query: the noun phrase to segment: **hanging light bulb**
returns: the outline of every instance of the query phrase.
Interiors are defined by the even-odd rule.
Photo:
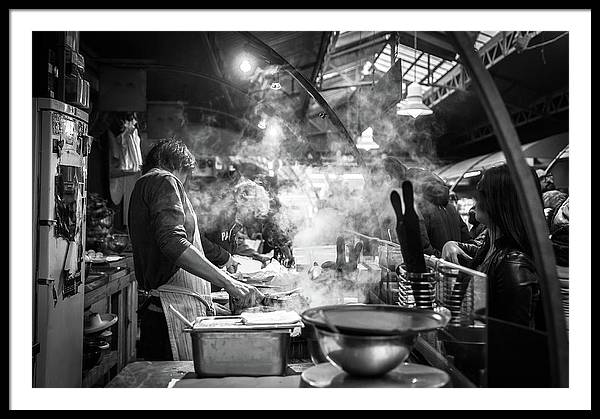
[[[243,58],[241,61],[239,66],[240,70],[244,73],[249,73],[252,69],[252,65],[248,59],[247,58]]]
[[[373,131],[372,127],[369,127],[363,131],[360,137],[359,136],[356,143],[356,147],[368,151],[374,149],[378,149],[379,145],[373,141]]]
[[[271,83],[270,87],[274,90],[280,90],[282,86],[281,85],[279,79],[279,73],[277,72],[276,71],[274,79]]]
[[[414,82],[407,87],[407,97],[399,103],[397,105],[397,115],[410,116],[414,118],[424,115],[429,115],[433,113],[433,111],[423,103],[423,90],[421,85],[417,83],[416,73],[417,61],[417,32],[415,32],[414,39],[414,50],[415,62],[413,63],[414,71]]]

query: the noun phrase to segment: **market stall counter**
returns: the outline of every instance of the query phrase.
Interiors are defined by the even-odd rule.
[[[236,376],[200,378],[195,374],[193,361],[160,361],[156,362],[144,361],[139,361],[128,364],[106,387],[110,388],[232,388],[300,388],[300,372],[313,364],[288,364],[285,375],[281,376],[270,376],[258,377]]]
[[[323,363],[315,365],[311,363],[288,363],[285,375],[256,377],[240,376],[216,377],[201,378],[196,375],[192,361],[138,361],[128,365],[105,387],[110,388],[314,388],[337,387],[355,388],[376,387],[400,387],[405,388],[428,387],[452,387],[452,381],[446,373],[438,369],[419,364],[404,363],[383,377],[367,378],[354,377],[340,370],[329,363]]]

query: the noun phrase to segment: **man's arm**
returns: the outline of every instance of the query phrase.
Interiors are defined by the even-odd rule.
[[[210,262],[196,247],[192,245],[185,250],[177,259],[175,262],[176,265],[189,272],[210,282],[214,285],[220,288],[224,288],[233,298],[239,298],[243,300],[253,296],[262,297],[262,294],[255,287],[248,285],[229,276]]]
[[[225,266],[231,256],[227,251],[218,245],[214,243],[202,232],[200,235],[202,247],[204,251],[206,257],[209,261],[215,265],[220,266]]]
[[[261,293],[255,288],[238,281],[226,274],[208,260],[188,239],[184,225],[185,213],[181,197],[184,192],[178,180],[173,176],[166,176],[157,183],[150,197],[151,207],[151,214],[156,240],[163,254],[174,262],[178,266],[185,270],[210,282],[218,287],[224,288],[233,297],[245,300],[249,296],[256,293]]]

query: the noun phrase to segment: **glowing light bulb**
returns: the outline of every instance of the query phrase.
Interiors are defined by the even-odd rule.
[[[248,59],[243,59],[241,62],[239,67],[242,72],[244,73],[248,73],[251,71],[252,67],[252,66]]]

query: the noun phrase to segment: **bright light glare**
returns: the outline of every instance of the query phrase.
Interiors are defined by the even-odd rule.
[[[477,171],[473,171],[465,173],[463,177],[464,178],[466,179],[467,178],[478,176],[482,173],[481,172],[480,170],[475,170]]]
[[[239,67],[242,72],[244,73],[248,73],[251,71],[252,67],[252,66],[248,59],[243,59],[241,62]]]
[[[265,120],[263,118],[258,124],[258,128],[262,129],[262,130],[266,129],[267,125]]]
[[[373,65],[370,61],[366,61],[362,68],[361,73],[364,76],[366,76],[371,74],[372,65]]]

